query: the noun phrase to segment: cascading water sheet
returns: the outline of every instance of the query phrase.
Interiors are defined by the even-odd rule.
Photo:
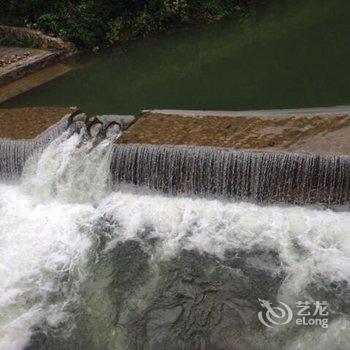
[[[115,183],[128,183],[147,187],[171,194],[192,194],[224,197],[255,202],[272,203],[346,205],[350,204],[350,157],[346,155],[309,154],[299,153],[238,150],[227,148],[134,144],[115,144],[111,168],[111,175]]]
[[[37,152],[41,152],[48,144],[60,136],[68,127],[68,118],[64,117],[58,122],[50,127],[34,139],[21,139],[17,140],[13,139],[0,138],[0,179],[11,180],[18,178],[21,174],[26,161],[34,154]]]

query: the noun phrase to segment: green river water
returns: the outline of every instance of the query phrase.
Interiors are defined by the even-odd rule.
[[[134,113],[143,109],[163,108],[172,109],[229,110],[310,107],[350,104],[350,2],[346,0],[323,1],[310,0],[306,1],[292,1],[282,4],[273,4],[258,15],[253,15],[238,24],[233,20],[227,20],[215,24],[184,29],[127,44],[95,54],[83,54],[68,62],[74,69],[66,75],[21,95],[2,105],[8,107],[33,106],[78,106],[87,113]]]

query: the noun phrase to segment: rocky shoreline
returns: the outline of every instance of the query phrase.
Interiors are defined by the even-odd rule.
[[[0,84],[4,85],[30,74],[38,71],[52,64],[77,53],[78,51],[74,44],[69,42],[65,42],[61,39],[44,34],[42,32],[24,28],[4,26],[0,25],[0,36],[2,44],[7,46],[0,47]]]

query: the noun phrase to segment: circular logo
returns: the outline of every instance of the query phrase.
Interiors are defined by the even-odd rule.
[[[270,301],[258,299],[261,306],[266,310],[258,312],[258,317],[260,322],[267,327],[272,328],[276,326],[279,326],[287,324],[291,321],[293,317],[293,313],[290,307],[286,304],[282,302],[279,302],[280,306],[275,306],[273,307]]]

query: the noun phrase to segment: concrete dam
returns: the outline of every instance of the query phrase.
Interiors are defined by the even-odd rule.
[[[190,194],[231,198],[239,200],[263,203],[320,204],[329,206],[348,205],[350,201],[350,113],[348,108],[316,109],[303,110],[231,112],[161,111],[145,111],[136,119],[131,116],[99,116],[90,118],[76,110],[66,109],[46,111],[34,109],[33,121],[23,117],[24,110],[4,110],[0,119],[0,177],[8,179],[20,176],[25,162],[32,154],[41,150],[66,130],[80,133],[84,128],[88,137],[98,140],[105,138],[115,138],[110,159],[110,174],[112,183],[116,185],[121,183],[137,185],[172,194]]]
[[[350,218],[348,210],[349,194],[349,112],[343,108],[321,110],[234,112],[144,111],[139,117],[111,115],[88,116],[74,108],[27,108],[0,110],[0,212],[0,349],[13,350],[117,350],[187,350],[198,349],[277,350],[312,349],[321,336],[326,340],[323,349],[346,349],[349,342]],[[326,300],[329,304],[329,315],[318,325],[303,327],[292,321],[286,327],[282,325],[270,331],[258,318],[267,302],[288,304],[296,316],[298,301]]]

